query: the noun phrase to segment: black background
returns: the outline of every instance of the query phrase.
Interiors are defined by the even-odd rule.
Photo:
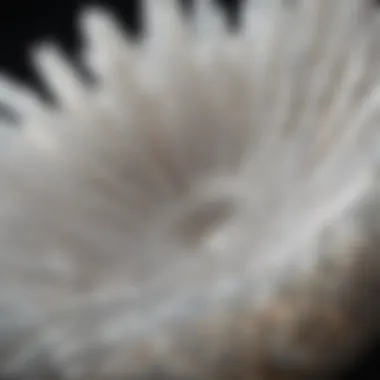
[[[98,3],[80,0],[52,0],[48,1],[38,0],[9,0],[0,4],[0,72],[6,72],[31,84],[40,87],[37,79],[28,60],[28,55],[31,47],[42,40],[51,40],[58,41],[61,46],[71,54],[75,54],[80,44],[77,25],[77,14],[85,5]],[[371,349],[360,358],[357,363],[353,363],[351,368],[347,368],[341,380],[352,379],[380,379],[380,364],[376,364],[380,359],[380,345]],[[109,8],[114,9],[125,22],[126,28],[133,33],[138,32],[139,24],[138,0],[105,0],[99,4],[105,4]],[[233,17],[239,1],[219,0],[231,13]]]

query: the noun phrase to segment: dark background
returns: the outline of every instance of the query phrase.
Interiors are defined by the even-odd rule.
[[[77,0],[52,0],[48,1],[40,0],[8,0],[0,5],[0,72],[6,72],[40,88],[39,83],[28,61],[28,53],[33,45],[42,40],[51,40],[58,41],[61,46],[71,54],[75,54],[79,47],[80,42],[77,25],[77,15],[84,5],[100,3],[116,11],[125,22],[127,30],[133,33],[138,32],[139,24],[139,0],[104,0],[100,2]],[[380,343],[362,355],[356,363],[352,363],[352,368],[347,368],[341,380],[356,379],[380,379]],[[229,11],[233,21],[237,5],[241,2],[236,0],[219,0]],[[190,2],[184,0],[184,4]]]
[[[126,29],[133,33],[139,30],[139,0],[51,0],[7,0],[0,8],[0,73],[5,69],[25,80],[31,81],[35,84],[36,79],[28,61],[28,52],[34,44],[42,40],[55,40],[69,52],[74,54],[80,42],[77,25],[78,12],[88,5],[105,5],[112,10],[116,10],[120,18],[125,21]],[[240,1],[219,0],[229,11],[233,15]],[[181,0],[185,6],[191,3],[191,0]]]

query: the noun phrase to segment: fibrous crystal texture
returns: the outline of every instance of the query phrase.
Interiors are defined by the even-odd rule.
[[[235,29],[225,22],[222,11],[210,1],[195,0],[193,15],[184,16],[176,0],[145,0],[143,5],[144,27],[140,38],[127,37],[113,16],[98,8],[84,11],[80,21],[84,40],[82,66],[88,75],[84,78],[58,47],[42,45],[34,51],[33,60],[51,96],[49,102],[6,75],[0,81],[1,124],[0,177],[0,376],[22,379],[265,379],[296,379],[323,376],[366,344],[378,332],[379,254],[380,221],[378,165],[380,160],[380,13],[364,0],[246,0]]]

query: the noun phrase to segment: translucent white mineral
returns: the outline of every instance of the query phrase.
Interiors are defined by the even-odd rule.
[[[112,15],[101,9],[86,9],[80,22],[84,37],[83,62],[92,80],[86,81],[57,46],[42,46],[35,51],[34,61],[52,96],[51,104],[6,75],[0,80],[1,131],[0,142],[0,376],[21,379],[236,379],[309,379],[333,369],[357,351],[379,330],[380,264],[380,209],[378,167],[380,160],[380,12],[364,0],[246,0],[237,29],[229,28],[220,9],[208,0],[196,0],[194,16],[184,18],[176,0],[145,0],[145,32],[139,40],[125,35]]]

